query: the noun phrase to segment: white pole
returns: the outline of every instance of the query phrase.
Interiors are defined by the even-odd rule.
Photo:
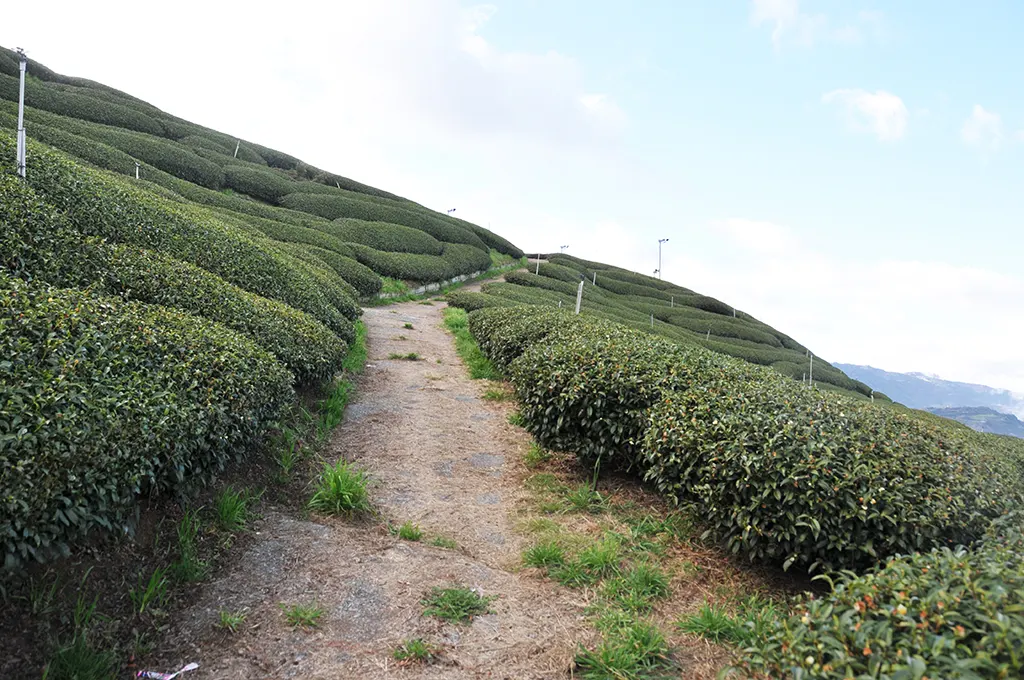
[[[578,287],[577,299],[576,303],[575,314],[579,314],[580,312],[584,282],[585,281],[581,280]]]
[[[671,296],[671,308],[674,308],[674,296],[675,295]]]
[[[234,158],[237,158],[237,156],[240,146],[240,138],[236,143],[236,148],[234,152]]]
[[[560,299],[559,304],[559,308],[560,310],[562,306],[562,302]]]
[[[140,179],[140,164],[137,160],[135,163],[135,179],[138,180]]]
[[[709,341],[710,337],[710,328],[707,333],[706,340],[707,341]]]
[[[596,270],[593,275],[593,285],[597,286],[596,285]]]
[[[24,100],[25,84],[27,65],[27,57],[22,49],[18,47],[20,78],[17,140],[17,165],[18,173],[22,178],[26,178],[26,138],[24,124]]]
[[[812,353],[810,356],[809,373],[809,385],[813,387],[813,361],[814,357]]]
[[[537,256],[537,261],[536,274],[539,275],[540,257],[540,253],[538,253]]]
[[[652,329],[654,326],[654,321],[653,312],[650,317],[650,322]]]

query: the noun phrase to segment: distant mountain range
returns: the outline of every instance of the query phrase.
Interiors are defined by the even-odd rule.
[[[981,431],[1024,437],[1024,424],[1016,416],[1024,417],[1024,395],[982,385],[944,380],[919,373],[895,373],[867,366],[836,363],[832,364],[852,378],[863,382],[894,400],[912,408],[928,410],[944,417],[949,417]]]
[[[987,407],[949,407],[945,408],[931,408],[927,409],[934,414],[960,422],[978,431],[1007,435],[1024,438],[1024,423],[1014,415],[997,411]]]

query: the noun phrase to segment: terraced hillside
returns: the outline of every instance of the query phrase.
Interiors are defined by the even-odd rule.
[[[574,308],[579,281],[584,281],[581,311],[585,316],[611,320],[670,339],[685,346],[700,346],[759,365],[769,366],[792,379],[805,380],[813,373],[814,384],[827,389],[835,389],[864,398],[871,397],[886,399],[881,393],[873,393],[870,387],[847,376],[840,370],[812,355],[809,349],[785,334],[717,299],[700,294],[672,283],[619,268],[560,254],[545,255],[539,266],[506,275],[505,282],[486,284],[481,293],[464,293],[453,296],[453,304],[471,310],[483,307],[522,304]]]
[[[126,94],[87,80],[65,77],[31,61],[27,88],[28,181],[18,179],[14,165],[18,65],[14,53],[0,48],[0,299],[0,337],[5,375],[0,388],[0,459],[3,463],[0,547],[8,564],[51,557],[89,529],[117,530],[129,526],[136,495],[151,490],[170,489],[246,453],[261,441],[301,392],[331,383],[357,333],[361,301],[517,264],[523,252],[492,232],[355,181],[317,169],[287,155],[178,119]]]

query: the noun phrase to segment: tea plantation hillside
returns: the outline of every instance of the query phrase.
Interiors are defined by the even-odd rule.
[[[610,320],[670,339],[685,346],[699,346],[759,365],[768,366],[788,377],[803,381],[812,372],[815,385],[866,398],[888,399],[863,383],[851,379],[840,370],[816,357],[812,360],[808,349],[788,336],[723,302],[669,282],[622,269],[561,254],[546,255],[546,261],[526,272],[514,272],[505,276],[505,282],[485,284],[482,293],[459,293],[452,298],[452,304],[471,310],[483,307],[527,304],[574,309],[579,281],[584,281],[581,311],[585,316]]]
[[[0,368],[0,551],[7,566],[54,557],[91,529],[119,533],[130,526],[137,494],[172,489],[255,449],[296,400],[296,392],[321,389],[340,371],[361,312],[358,301],[517,264],[523,253],[508,241],[476,225],[442,215],[393,194],[314,168],[293,157],[177,119],[131,96],[93,82],[61,76],[32,61],[27,82],[28,173],[23,181],[14,168],[18,64],[12,52],[0,48]]]

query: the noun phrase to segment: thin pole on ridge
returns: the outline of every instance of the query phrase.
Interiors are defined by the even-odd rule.
[[[662,244],[669,241],[669,238],[658,239],[659,248],[658,269],[657,271],[659,280],[663,279],[662,278]]]
[[[814,355],[809,353],[810,360],[809,365],[809,380],[808,382],[809,386],[813,387],[813,363]]]
[[[585,275],[581,274],[581,279],[578,288],[576,304],[575,310],[575,314],[580,314],[583,290],[585,279]]]
[[[237,158],[240,146],[240,140],[239,138],[236,142],[236,147],[234,151],[234,158]]]
[[[24,124],[24,111],[25,85],[27,66],[27,57],[23,49],[19,47],[16,51],[19,57],[19,69],[20,73],[19,96],[17,137],[17,170],[20,177],[25,178],[27,165],[26,144],[26,136]]]

